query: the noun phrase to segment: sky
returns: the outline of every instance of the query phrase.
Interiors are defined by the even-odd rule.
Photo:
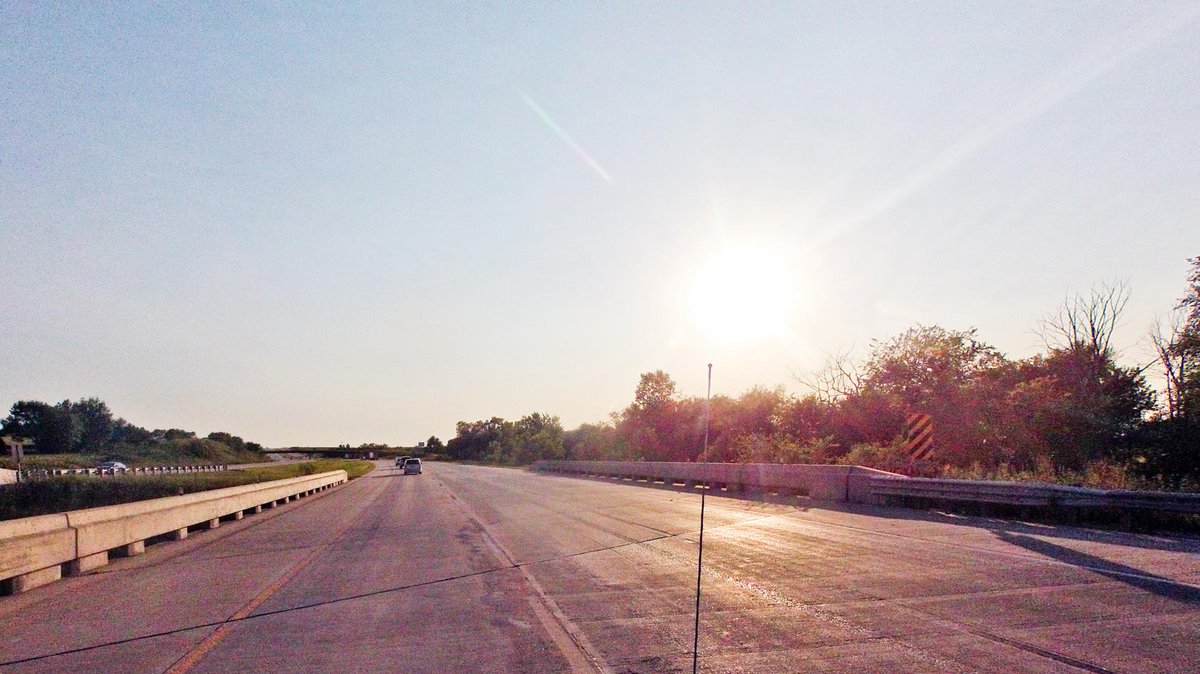
[[[1200,6],[1193,2],[954,2],[486,3],[3,3],[0,12],[0,404],[100,397],[118,415],[145,427],[231,432],[269,447],[374,442],[400,445],[453,436],[455,421],[557,414],[566,428],[605,419],[631,402],[640,373],[663,369],[686,395],[704,396],[708,363],[713,363],[713,394],[736,395],[757,384],[805,393],[797,379],[838,351],[865,358],[872,344],[919,324],[969,330],[1014,359],[1045,350],[1034,328],[1070,295],[1124,281],[1132,293],[1115,340],[1127,365],[1151,360],[1146,331],[1184,294],[1189,258],[1200,255]]]

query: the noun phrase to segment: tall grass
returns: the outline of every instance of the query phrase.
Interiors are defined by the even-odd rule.
[[[351,480],[364,475],[374,467],[370,461],[322,459],[313,461],[235,471],[165,475],[100,477],[68,476],[25,482],[0,488],[0,520],[13,519],[185,494],[221,488],[289,478],[337,470],[346,470]]]
[[[118,460],[132,467],[252,463],[267,460],[262,453],[244,449],[238,450],[216,441],[207,439],[180,439],[142,445],[118,443],[99,453],[26,454],[21,465],[26,469],[58,469],[94,467],[103,460]],[[0,467],[16,468],[12,458],[0,460]]]

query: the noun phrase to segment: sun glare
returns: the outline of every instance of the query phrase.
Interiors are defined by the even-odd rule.
[[[794,276],[781,256],[765,249],[724,249],[698,270],[693,287],[692,307],[695,320],[706,335],[723,341],[744,343],[783,335],[797,300]]]

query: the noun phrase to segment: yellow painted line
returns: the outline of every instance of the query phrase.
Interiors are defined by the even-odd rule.
[[[290,568],[223,623],[207,637],[167,670],[164,674],[184,674],[192,669],[227,637],[236,623],[247,618],[261,605],[310,563],[333,542],[358,521],[367,510],[369,504],[364,504],[361,510],[330,538],[314,549]]]
[[[222,642],[232,629],[233,623],[249,617],[253,611],[280,589],[327,547],[326,543],[313,550],[272,583],[232,616],[168,670],[166,674],[183,674],[189,671],[217,646]]]

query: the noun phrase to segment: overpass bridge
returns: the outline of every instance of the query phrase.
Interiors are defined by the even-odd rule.
[[[378,448],[324,447],[284,447],[264,450],[264,453],[304,455],[313,458],[344,458],[367,459],[387,458],[404,455],[419,455],[424,452],[423,448],[394,447]]]
[[[463,672],[690,672],[700,498],[694,490],[648,483],[428,462],[423,476],[404,476],[383,460],[374,472],[348,484],[121,559],[103,568],[0,600],[0,672],[333,672],[346,671]],[[1153,535],[934,513],[767,494],[712,490],[707,499],[699,638],[699,670],[710,672],[1186,672],[1200,664],[1200,539],[1183,535]]]

